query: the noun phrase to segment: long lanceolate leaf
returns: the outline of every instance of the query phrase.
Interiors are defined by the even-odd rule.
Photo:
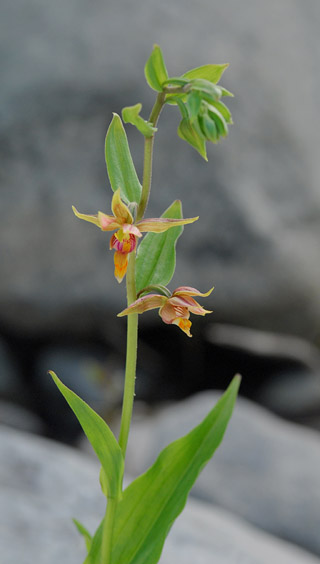
[[[129,147],[126,134],[120,116],[115,113],[107,132],[105,143],[105,155],[108,174],[111,186],[114,192],[120,188],[121,192],[121,196],[127,203],[134,202],[139,203],[141,195],[141,186],[134,166]]]
[[[119,498],[121,494],[124,463],[122,453],[117,441],[112,432],[104,420],[81,399],[61,382],[54,372],[49,372],[58,388],[75,414],[81,425],[97,456],[101,464],[104,471],[108,497],[113,498]]]
[[[136,285],[137,291],[151,285],[161,285],[166,286],[170,281],[174,273],[176,260],[176,252],[175,248],[177,240],[183,231],[183,226],[169,228],[165,233],[148,233],[144,238],[139,246],[138,250],[136,268]],[[182,208],[180,200],[176,200],[161,216],[165,218],[174,218],[178,219],[182,218]]]
[[[112,564],[156,564],[159,560],[165,539],[174,521],[184,508],[188,494],[201,470],[211,457],[221,442],[232,412],[240,382],[240,377],[236,376],[227,390],[213,409],[201,423],[188,434],[182,438],[172,443],[163,450],[154,464],[148,471],[137,479],[125,490],[117,510],[113,539]],[[100,525],[93,540],[90,553],[84,564],[99,564],[102,526]]]

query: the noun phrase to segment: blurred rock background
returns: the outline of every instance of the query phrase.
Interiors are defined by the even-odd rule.
[[[103,155],[104,137],[114,110],[120,113],[123,106],[142,101],[146,118],[155,98],[144,82],[143,67],[155,41],[161,45],[171,76],[207,62],[230,62],[221,82],[237,96],[228,100],[235,122],[228,139],[209,149],[209,164],[176,135],[179,113],[170,106],[163,112],[156,140],[152,196],[148,214],[160,215],[176,197],[182,200],[186,217],[198,212],[201,220],[186,229],[179,242],[177,270],[171,288],[186,284],[205,290],[214,284],[215,290],[207,304],[215,314],[195,323],[191,345],[176,329],[163,326],[153,312],[142,317],[139,395],[148,399],[183,396],[201,388],[222,387],[234,372],[243,372],[243,394],[256,397],[278,371],[285,380],[294,372],[298,398],[304,381],[310,392],[304,406],[315,412],[320,404],[316,356],[319,343],[320,225],[318,67],[320,43],[315,22],[319,21],[319,3],[311,0],[305,8],[288,0],[279,3],[245,2],[240,7],[232,0],[221,3],[202,0],[196,4],[176,0],[171,2],[77,1],[48,3],[43,0],[3,0],[0,42],[1,52],[0,136],[1,167],[0,254],[1,393],[9,400],[22,400],[41,416],[51,433],[56,421],[48,415],[46,396],[52,393],[46,378],[46,368],[56,368],[95,395],[96,381],[107,379],[111,388],[118,387],[114,374],[123,366],[125,321],[114,316],[123,306],[125,289],[113,279],[113,256],[108,250],[108,237],[92,226],[77,221],[71,211],[71,204],[90,214],[100,209],[109,213],[111,197]],[[296,340],[282,351],[275,338],[261,354],[241,327],[298,337],[305,341],[303,358],[297,358]],[[139,175],[142,171],[142,141],[131,126],[127,131]],[[213,325],[224,325],[222,341]]]
[[[315,0],[303,4],[289,0],[261,2],[226,0],[172,1],[76,0],[49,2],[42,0],[3,0],[0,21],[0,203],[0,422],[74,444],[79,435],[79,427],[45,373],[53,368],[63,380],[111,421],[119,406],[123,376],[125,321],[114,316],[124,306],[125,288],[113,279],[113,256],[108,250],[109,237],[92,226],[79,222],[71,212],[72,203],[82,212],[110,211],[111,194],[104,162],[104,137],[114,111],[120,113],[123,106],[141,102],[146,118],[155,98],[144,82],[143,67],[155,42],[161,45],[170,75],[179,75],[190,68],[211,62],[231,63],[220,82],[236,95],[227,101],[235,120],[228,138],[217,146],[209,145],[208,164],[175,134],[180,117],[174,107],[164,108],[156,138],[152,195],[148,215],[159,216],[176,198],[182,199],[185,216],[200,214],[200,221],[186,228],[178,244],[177,270],[171,286],[192,285],[203,291],[214,285],[215,290],[205,305],[215,313],[193,323],[193,340],[189,340],[175,327],[165,327],[154,311],[141,317],[140,351],[136,398],[150,406],[160,402],[181,399],[202,390],[225,387],[235,372],[243,374],[242,395],[288,419],[319,430],[320,422],[320,245],[319,72],[320,40],[319,36],[320,4]],[[129,125],[127,131],[138,174],[142,174],[142,140]]]

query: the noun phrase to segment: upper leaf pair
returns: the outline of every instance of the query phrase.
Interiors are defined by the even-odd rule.
[[[143,232],[150,232],[151,237],[143,242],[138,258],[137,279],[137,286],[138,290],[151,283],[168,283],[173,275],[175,263],[175,243],[182,231],[182,226],[196,221],[198,217],[183,219],[182,214],[181,203],[176,200],[160,218],[141,219],[135,223],[134,212],[140,202],[141,194],[141,186],[132,159],[125,130],[119,116],[115,113],[106,135],[105,148],[106,163],[111,186],[114,192],[112,200],[112,216],[99,211],[97,214],[81,214],[73,207],[74,214],[79,218],[92,223],[99,227],[103,231],[117,231],[112,235],[109,248],[115,250],[114,260],[115,268],[114,273],[118,283],[122,281],[126,273],[128,262],[128,255],[137,248],[137,239],[141,237]],[[144,260],[148,254],[148,261]],[[172,231],[170,235],[165,232]],[[153,237],[153,233],[158,235]]]

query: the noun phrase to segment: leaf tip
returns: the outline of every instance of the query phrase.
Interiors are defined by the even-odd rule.
[[[235,387],[236,389],[236,393],[238,391],[241,383],[242,377],[238,372],[236,375],[235,373],[233,380],[232,379],[232,383]]]
[[[55,373],[54,371],[50,370],[49,371],[48,369],[47,374],[50,375],[54,382],[57,384],[57,383],[59,380],[59,379]]]

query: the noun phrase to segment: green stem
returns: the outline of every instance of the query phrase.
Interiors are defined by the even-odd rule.
[[[110,564],[111,560],[112,544],[112,540],[115,518],[115,514],[118,501],[116,498],[108,498],[105,516],[103,524],[103,531],[101,551],[101,564]]]
[[[119,444],[125,457],[130,427],[134,400],[136,371],[138,330],[138,314],[129,314],[127,321],[127,348],[125,378],[121,423],[119,437]],[[137,221],[143,217],[148,202],[151,184],[152,174],[152,163],[154,135],[150,138],[145,138],[143,180],[141,200],[137,212]],[[136,300],[135,271],[135,253],[130,253],[126,277],[127,287],[127,306]],[[158,120],[160,113],[165,102],[165,93],[159,93],[150,115],[149,121],[155,126]]]
[[[133,407],[135,383],[137,351],[138,323],[138,314],[130,314],[127,320],[127,349],[124,391],[121,424],[119,438],[119,445],[125,458]],[[118,498],[108,498],[103,527],[103,531],[101,553],[101,564],[110,564],[111,560],[112,544],[112,539]],[[127,285],[127,301],[129,306],[136,298],[135,279],[135,254],[134,252],[129,255],[126,279]]]
[[[144,153],[144,161],[143,178],[141,199],[139,205],[137,213],[137,222],[143,217],[148,203],[151,185],[152,175],[152,161],[153,155],[154,135],[151,137],[145,138]],[[152,110],[149,118],[149,122],[154,126],[156,126],[159,116],[165,102],[165,98],[166,94],[162,92],[158,94],[158,95],[155,103]]]
[[[120,432],[118,441],[125,460],[125,458],[131,422],[135,390],[138,332],[138,314],[129,314],[127,320],[127,345],[126,358],[125,379]],[[116,498],[108,498],[103,527],[103,533],[101,553],[101,564],[110,564],[111,560],[112,546],[112,540],[117,504],[119,500]],[[155,137],[145,139],[143,180],[141,200],[137,212],[137,221],[143,217],[148,202],[151,184],[152,170],[153,142]],[[135,252],[129,254],[127,271],[126,275],[127,301],[128,306],[136,300],[135,271],[135,261],[136,257]],[[154,125],[157,123],[160,113],[165,101],[165,93],[160,93],[157,98],[151,113],[149,121]]]
[[[126,359],[125,380],[123,401],[121,423],[119,438],[119,444],[122,450],[123,456],[125,457],[131,421],[134,397],[135,386],[137,351],[138,327],[138,314],[129,314],[127,320],[127,346]],[[128,267],[126,276],[127,288],[127,301],[128,307],[136,298],[135,275],[135,253],[130,253],[129,258]]]

